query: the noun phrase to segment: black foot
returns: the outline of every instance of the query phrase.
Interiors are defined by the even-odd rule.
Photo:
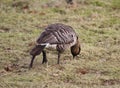
[[[47,60],[47,59],[43,59],[42,64],[49,62]]]

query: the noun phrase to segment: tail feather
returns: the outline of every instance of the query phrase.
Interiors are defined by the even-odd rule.
[[[47,45],[37,45],[30,51],[30,55],[35,56],[40,54],[45,47]]]

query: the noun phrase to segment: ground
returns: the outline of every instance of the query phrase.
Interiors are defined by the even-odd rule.
[[[120,0],[75,0],[72,5],[67,5],[64,0],[0,0],[0,88],[120,88]],[[29,70],[28,67],[30,63],[31,57],[29,54],[30,51],[34,45],[36,40],[47,25],[53,23],[63,23],[72,26],[78,35],[81,45],[82,51],[81,49],[81,54],[74,59],[72,59],[72,56],[69,51],[64,52],[60,60],[60,65],[56,64],[57,62],[57,51],[47,51],[48,64],[42,64],[42,55],[40,55],[35,59],[34,63],[33,68]]]

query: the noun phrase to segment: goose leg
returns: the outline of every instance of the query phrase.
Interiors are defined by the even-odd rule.
[[[29,66],[29,69],[32,68],[34,59],[35,59],[35,56],[32,56],[31,62]]]
[[[46,53],[43,49],[42,54],[43,52],[43,59],[42,64],[47,63],[47,60]]]
[[[73,56],[73,60],[75,58],[74,54]]]
[[[61,53],[58,51],[58,59],[57,64],[59,64],[60,60]]]

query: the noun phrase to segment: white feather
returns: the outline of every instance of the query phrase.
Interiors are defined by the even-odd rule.
[[[45,49],[46,48],[51,48],[56,49],[57,44],[53,44],[47,43],[43,43],[39,45],[46,45]]]

